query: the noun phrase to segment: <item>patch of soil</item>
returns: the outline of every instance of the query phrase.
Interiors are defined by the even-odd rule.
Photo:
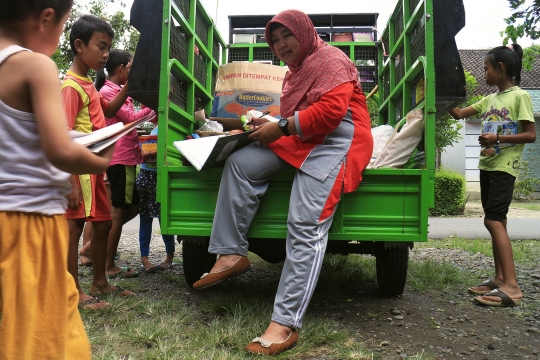
[[[510,218],[540,218],[540,210],[531,210],[523,207],[521,203],[517,201],[513,201],[511,205],[507,217]],[[465,209],[464,216],[469,217],[484,217],[484,212],[480,201],[476,200],[470,200],[465,204]]]
[[[389,298],[381,296],[375,283],[351,286],[336,293],[324,294],[317,288],[308,311],[310,316],[334,319],[339,327],[348,329],[357,335],[357,339],[373,352],[373,359],[404,359],[423,354],[422,359],[540,359],[540,267],[525,267],[518,264],[516,269],[524,297],[522,306],[510,308],[485,307],[472,304],[472,295],[467,293],[467,289],[435,289],[423,292],[414,291],[407,285],[402,296]],[[153,298],[183,298],[187,306],[196,306],[202,294],[188,288],[185,282],[182,265],[177,263],[172,269],[165,271],[172,276],[165,277],[154,274],[142,274],[138,278],[126,280],[127,288],[137,289],[138,296]],[[494,272],[492,258],[453,249],[437,249],[415,248],[410,254],[411,259],[421,261],[427,259],[450,262],[460,269],[469,271],[480,283]],[[138,232],[126,231],[122,236],[119,249],[122,255],[119,263],[138,268],[140,263],[138,249]],[[257,266],[245,276],[254,277],[259,281],[277,281],[279,274],[269,270],[264,266]],[[159,234],[153,234],[151,260],[159,264],[164,253],[163,243]],[[515,208],[510,211],[514,215],[540,217],[540,212]],[[294,354],[296,359],[337,359],[327,355],[305,354]],[[87,284],[90,279],[88,270],[80,269],[80,279]],[[479,202],[468,202],[468,208],[470,212],[481,210]],[[177,257],[181,257],[181,246],[177,246]]]

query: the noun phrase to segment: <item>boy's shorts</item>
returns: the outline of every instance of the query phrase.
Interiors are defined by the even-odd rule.
[[[481,200],[485,215],[485,219],[502,222],[507,219],[507,215],[512,199],[515,180],[516,178],[508,173],[500,171],[492,171],[480,170]]]
[[[107,177],[110,184],[111,198],[113,207],[122,209],[126,209],[132,205],[139,205],[139,198],[136,186],[136,165],[123,165],[119,164],[117,165],[113,165],[107,168]]]
[[[85,219],[89,222],[107,221],[111,220],[111,214],[107,197],[107,193],[104,181],[104,174],[91,175],[82,175],[76,176],[76,178],[83,196],[83,200],[76,211],[69,208],[66,211],[66,218],[70,220],[79,219]]]

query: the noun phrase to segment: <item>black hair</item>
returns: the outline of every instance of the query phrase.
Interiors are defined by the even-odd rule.
[[[495,69],[500,68],[499,63],[504,64],[506,71],[506,75],[511,78],[514,85],[519,86],[521,81],[521,75],[523,54],[523,50],[521,46],[515,43],[511,45],[495,47],[488,52],[485,57]]]
[[[75,42],[78,38],[87,46],[94,33],[104,33],[108,35],[112,38],[114,38],[114,31],[110,25],[105,21],[95,16],[91,15],[84,15],[77,19],[74,23],[70,33],[70,44],[73,54],[77,56],[77,52],[75,46]]]
[[[102,88],[105,83],[106,77],[105,72],[105,68],[110,76],[114,75],[119,65],[126,65],[132,61],[132,57],[131,53],[125,50],[119,49],[110,49],[109,56],[107,62],[104,68],[99,71],[96,76],[95,85],[98,91]]]
[[[7,24],[16,21],[24,21],[30,16],[37,15],[47,8],[52,8],[55,12],[56,16],[56,20],[58,23],[71,8],[73,4],[73,0],[0,0],[0,24]]]
[[[278,28],[283,26],[285,25],[281,25],[283,24],[277,22],[273,22],[270,26],[269,32],[270,34],[271,35],[273,31],[274,31]]]

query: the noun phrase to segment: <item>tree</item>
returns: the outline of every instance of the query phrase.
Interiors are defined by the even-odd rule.
[[[76,19],[85,14],[91,14],[101,18],[108,22],[115,32],[115,37],[112,44],[112,48],[121,48],[134,53],[140,35],[129,23],[125,16],[124,12],[119,10],[111,14],[108,11],[109,4],[115,3],[115,0],[93,0],[87,3],[82,0],[75,0],[71,14],[66,23],[64,29],[60,42],[59,47],[52,57],[56,63],[62,76],[66,73],[73,59],[73,54],[70,47],[69,40],[69,34]],[[125,4],[117,1],[121,7],[125,8]]]
[[[445,147],[451,146],[462,138],[459,132],[463,126],[456,120],[448,114],[447,115],[441,116],[436,119],[436,128],[435,141],[438,159],[440,159],[440,156]],[[470,71],[465,70],[466,90],[467,94],[466,101],[458,107],[466,107],[471,105],[480,100],[483,97],[479,95],[470,95],[477,86],[477,81]]]
[[[501,36],[504,36],[503,44],[506,45],[511,39],[514,43],[519,38],[526,35],[533,39],[540,39],[540,31],[537,27],[537,25],[540,20],[540,0],[534,0],[530,3],[525,4],[527,0],[508,0],[511,7],[514,11],[511,16],[505,19],[507,26],[504,31],[501,32]]]

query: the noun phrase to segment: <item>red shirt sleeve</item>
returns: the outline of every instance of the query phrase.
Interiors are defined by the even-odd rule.
[[[67,86],[62,89],[62,94],[65,112],[67,117],[67,125],[69,130],[73,130],[75,123],[77,115],[81,110],[84,106],[83,101],[79,93],[73,88],[69,86]]]
[[[103,97],[101,94],[99,94],[101,107],[103,111],[104,115],[106,113],[109,107],[109,101],[104,98]]]
[[[305,137],[315,135],[328,134],[338,127],[347,112],[354,88],[353,84],[349,82],[338,86],[325,94],[316,102],[311,105],[306,109],[298,112],[299,119],[302,135]]]

